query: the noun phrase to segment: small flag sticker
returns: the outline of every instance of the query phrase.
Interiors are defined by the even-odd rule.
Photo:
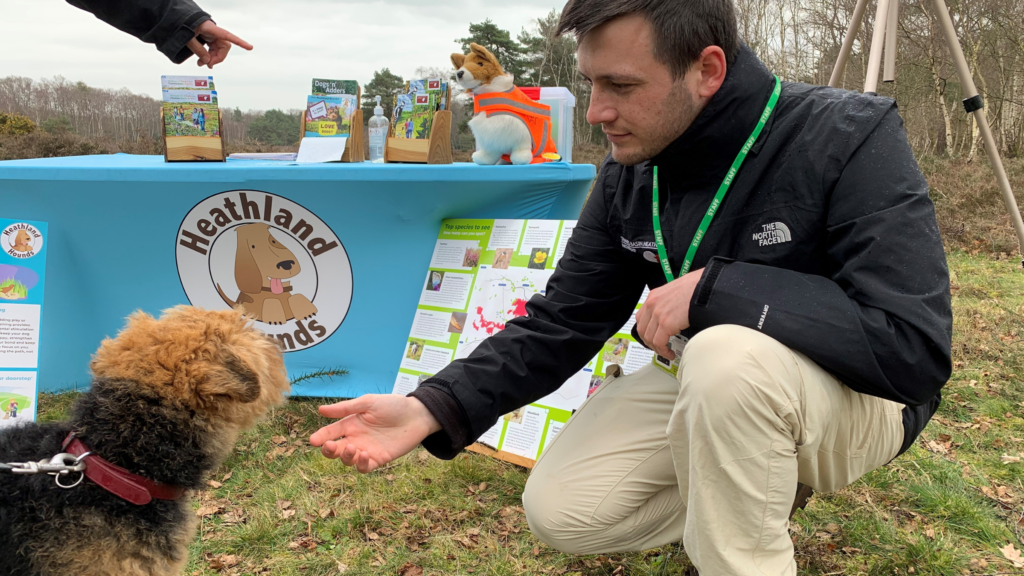
[[[208,87],[208,81],[206,80],[195,80],[195,87],[199,87],[203,88]]]
[[[427,86],[427,90],[436,90],[440,89],[441,82],[440,79],[428,79]]]
[[[425,94],[417,94],[415,102],[416,105],[420,105],[429,104],[429,95]]]
[[[208,94],[198,94],[197,97],[198,102],[210,102],[212,97]]]

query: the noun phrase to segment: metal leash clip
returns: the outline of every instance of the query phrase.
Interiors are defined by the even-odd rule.
[[[37,462],[10,463],[11,473],[24,475],[45,473],[54,476],[56,485],[65,489],[74,488],[83,482],[86,465],[83,459],[92,452],[85,452],[80,457],[67,453],[60,453],[47,460],[41,460]],[[79,473],[78,479],[73,484],[62,484],[61,478],[72,473]]]

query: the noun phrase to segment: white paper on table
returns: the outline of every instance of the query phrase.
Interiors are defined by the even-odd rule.
[[[347,137],[303,137],[300,143],[300,148],[297,156],[296,161],[300,163],[312,163],[335,162],[340,161],[346,145]]]

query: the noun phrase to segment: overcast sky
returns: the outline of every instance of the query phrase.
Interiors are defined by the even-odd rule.
[[[565,0],[520,0],[516,1],[450,0],[439,2],[405,0],[195,0],[219,24],[256,46],[252,53],[234,47],[227,60],[210,71],[215,80],[222,108],[262,109],[304,107],[312,78],[354,79],[365,85],[375,70],[387,67],[407,80],[419,66],[450,67],[450,53],[461,50],[453,40],[468,35],[468,24],[489,18],[515,37],[523,27],[531,28],[533,20],[563,6]],[[175,66],[155,49],[61,0],[0,0],[3,22],[0,37],[0,77],[14,75],[38,79],[58,75],[101,88],[122,88],[160,98],[160,75],[202,73],[193,60]]]

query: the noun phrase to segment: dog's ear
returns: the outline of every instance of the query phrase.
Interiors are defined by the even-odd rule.
[[[496,57],[485,47],[475,43],[471,43],[470,46],[471,52],[488,61],[497,67],[501,70],[502,68]]]
[[[252,254],[248,238],[242,234],[241,230],[238,230],[237,237],[237,243],[234,272],[236,284],[241,292],[252,294],[256,294],[261,291],[263,278],[255,258]]]
[[[465,62],[466,56],[460,53],[451,53],[451,60],[456,70],[462,68]]]
[[[205,379],[199,384],[197,391],[199,395],[208,398],[219,396],[243,403],[253,402],[260,397],[260,387],[258,375],[244,361],[231,351],[226,350],[222,354],[222,366],[208,372]]]

